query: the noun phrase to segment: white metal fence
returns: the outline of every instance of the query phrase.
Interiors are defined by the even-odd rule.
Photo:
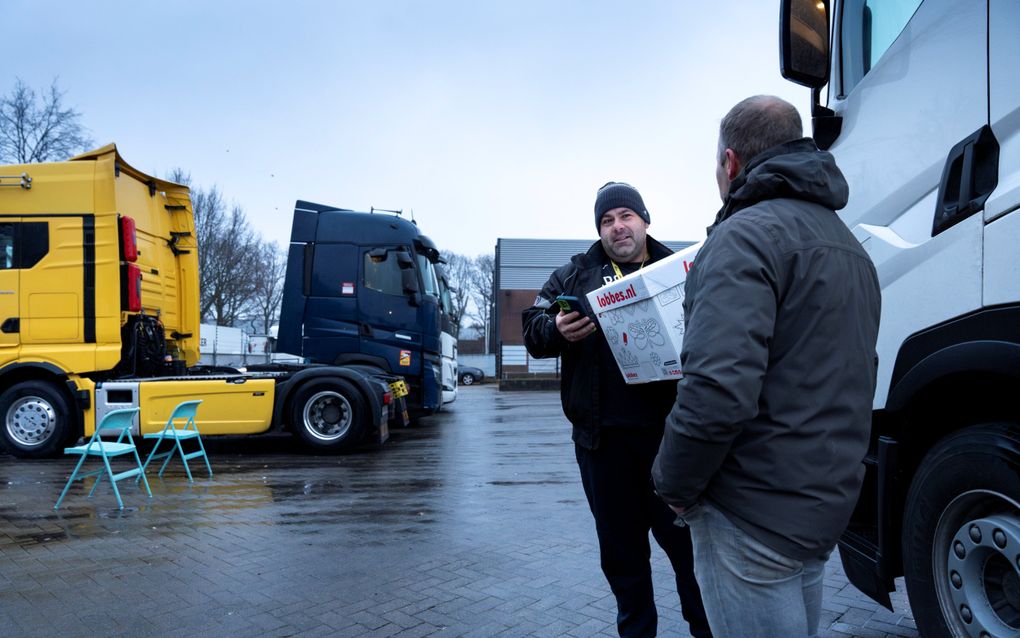
[[[251,335],[244,333],[242,329],[206,324],[200,324],[200,364],[239,367],[260,363],[268,363],[273,359],[269,338],[264,335]]]
[[[560,367],[560,358],[549,358],[537,359],[528,354],[525,345],[501,345],[501,364],[505,371],[505,366],[519,366],[526,367],[527,374],[558,374]]]

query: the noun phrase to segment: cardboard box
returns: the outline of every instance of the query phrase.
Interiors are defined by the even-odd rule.
[[[630,384],[681,378],[680,355],[684,332],[684,287],[687,273],[701,244],[701,242],[589,293],[587,299],[596,316],[601,331],[608,342],[625,381]]]

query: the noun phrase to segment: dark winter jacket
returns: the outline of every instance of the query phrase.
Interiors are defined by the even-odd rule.
[[[616,279],[611,262],[600,242],[595,242],[586,253],[575,255],[570,262],[556,270],[547,281],[532,307],[522,313],[524,339],[529,354],[536,358],[561,357],[561,397],[564,413],[573,426],[573,440],[583,448],[594,449],[598,446],[600,428],[607,427],[663,428],[665,419],[675,400],[676,382],[670,381],[631,385],[625,383],[601,330],[577,342],[571,343],[564,339],[555,326],[555,316],[546,311],[560,294],[576,296],[581,300],[587,314],[595,322],[595,316],[584,295]],[[649,264],[672,254],[670,249],[648,235]]]
[[[703,499],[712,503],[747,533],[781,553],[797,559],[818,558],[830,550],[845,527],[856,502],[863,477],[876,375],[876,343],[880,311],[880,288],[872,261],[834,211],[846,205],[849,189],[831,154],[818,150],[809,138],[772,148],[755,158],[731,185],[730,194],[687,276],[685,303],[686,327],[681,362],[684,374],[653,471],[657,491],[668,503],[689,508]]]

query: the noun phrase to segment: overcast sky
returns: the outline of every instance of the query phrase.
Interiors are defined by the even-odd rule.
[[[668,240],[699,240],[720,205],[713,175],[718,121],[733,104],[750,94],[771,93],[792,101],[806,117],[809,91],[782,80],[778,68],[778,0],[740,0],[712,3],[677,0],[618,2],[582,0],[303,2],[5,0],[0,36],[6,56],[0,71],[0,91],[8,92],[18,76],[38,91],[56,78],[98,145],[115,141],[127,163],[162,178],[174,167],[185,168],[199,187],[215,186],[241,207],[264,238],[286,244],[297,198],[364,211],[370,207],[404,209],[442,249],[472,255],[491,252],[497,238],[596,238],[592,206],[596,189],[608,180],[629,181],[641,191],[652,218],[651,235]]]

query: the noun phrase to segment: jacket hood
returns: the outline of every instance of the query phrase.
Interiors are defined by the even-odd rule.
[[[811,138],[804,138],[776,146],[758,155],[737,177],[731,184],[729,194],[715,220],[715,225],[738,212],[764,200],[780,198],[790,198],[813,202],[833,210],[843,209],[848,201],[849,188],[831,153],[819,150]]]

